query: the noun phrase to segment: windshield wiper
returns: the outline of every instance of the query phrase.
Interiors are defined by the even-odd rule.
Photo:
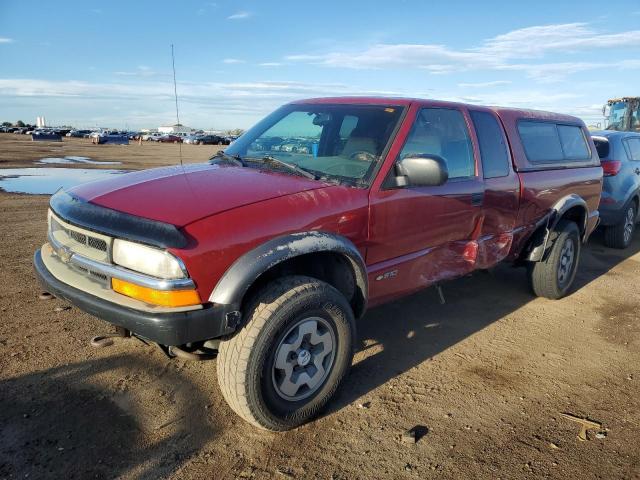
[[[315,174],[294,163],[290,163],[272,156],[268,155],[262,157],[262,163],[275,163],[279,165],[289,169],[299,174],[300,175],[310,179],[316,180],[319,178]]]
[[[220,149],[214,156],[210,158],[209,163],[213,165],[218,163],[225,162],[240,166],[245,168],[245,163],[240,155],[230,155]]]

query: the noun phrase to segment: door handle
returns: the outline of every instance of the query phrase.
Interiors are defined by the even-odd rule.
[[[484,196],[484,192],[475,192],[471,194],[471,205],[474,206],[481,206],[483,203]]]
[[[635,171],[636,174],[639,175],[640,175],[640,168],[636,168]]]

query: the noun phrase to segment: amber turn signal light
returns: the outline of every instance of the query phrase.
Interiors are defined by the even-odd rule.
[[[163,291],[141,286],[125,281],[114,278],[112,280],[112,287],[114,291],[124,295],[150,304],[168,307],[179,307],[197,305],[201,303],[200,298],[196,290],[179,290]]]

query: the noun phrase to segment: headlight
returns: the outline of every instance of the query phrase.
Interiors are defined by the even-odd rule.
[[[163,250],[123,240],[115,239],[113,243],[113,259],[114,263],[129,269],[156,277],[166,279],[184,278],[185,274],[178,259],[169,253]]]

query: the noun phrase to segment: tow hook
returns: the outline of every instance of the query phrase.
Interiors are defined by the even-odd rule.
[[[169,346],[167,349],[170,356],[179,358],[183,360],[196,361],[200,361],[209,360],[214,358],[218,355],[215,353],[192,352],[188,352],[178,347],[174,346]]]
[[[170,357],[176,357],[184,360],[195,361],[201,361],[213,359],[217,357],[219,344],[219,340],[208,340],[201,347],[193,351],[188,351],[176,346],[165,346],[167,355]]]
[[[116,332],[113,333],[96,336],[91,339],[90,344],[93,347],[98,348],[102,348],[113,345],[113,338],[131,338],[131,333],[129,330],[122,327],[116,326]]]

